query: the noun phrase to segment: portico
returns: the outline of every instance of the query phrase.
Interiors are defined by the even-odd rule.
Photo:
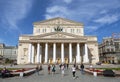
[[[28,56],[29,54],[28,58],[29,58],[28,62],[31,63],[72,63],[70,64],[75,63],[83,63],[81,62],[88,63],[89,61],[89,59],[85,57],[88,57],[88,51],[86,47],[87,44],[83,43],[37,43],[35,44],[29,43],[29,47]],[[45,52],[41,52],[42,49]],[[73,52],[74,49],[74,54]],[[34,60],[37,59],[36,61]],[[83,49],[84,48],[86,49]],[[82,58],[84,59],[81,59]]]

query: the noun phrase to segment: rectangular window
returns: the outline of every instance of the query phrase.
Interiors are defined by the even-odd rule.
[[[72,29],[73,31],[74,34],[74,29]]]
[[[77,29],[77,33],[80,33],[81,30],[79,29]]]
[[[42,29],[43,34],[44,33],[44,29]]]
[[[111,50],[107,49],[107,53],[108,52]]]
[[[45,27],[45,32],[47,32],[47,29]]]
[[[113,50],[115,49],[111,49],[111,52],[115,51]]]
[[[72,34],[72,30],[71,28],[71,32]]]

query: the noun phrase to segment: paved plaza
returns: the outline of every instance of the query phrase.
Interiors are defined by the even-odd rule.
[[[35,73],[29,76],[21,77],[17,76],[15,77],[6,78],[4,79],[0,78],[0,82],[120,82],[120,77],[109,77],[99,76],[95,77],[92,75],[86,74],[82,75],[78,69],[76,72],[76,76],[79,78],[73,79],[72,75],[72,71],[70,66],[68,70],[66,68],[65,73],[65,74],[62,78],[61,72],[58,65],[57,67],[56,65],[56,73],[54,75],[50,74],[48,74],[47,70],[47,66],[43,66],[44,69],[38,73],[40,73],[40,75],[38,75]],[[35,67],[34,65],[33,67]]]

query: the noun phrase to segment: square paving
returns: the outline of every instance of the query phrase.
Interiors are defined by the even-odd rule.
[[[70,68],[65,70],[65,75],[63,76],[62,77],[61,72],[58,65],[57,67],[56,65],[56,73],[52,75],[53,74],[48,74],[47,67],[47,66],[42,67],[44,68],[43,70],[39,72],[40,74],[41,75],[37,75],[37,73],[35,73],[29,76],[21,77],[18,76],[14,77],[6,78],[4,79],[0,78],[0,82],[120,82],[120,77],[109,77],[99,76],[95,77],[92,75],[86,74],[82,75],[78,69],[76,72],[76,74],[77,78],[75,79],[73,79],[72,74],[71,66]]]

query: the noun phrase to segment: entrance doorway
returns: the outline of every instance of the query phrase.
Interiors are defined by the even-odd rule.
[[[59,58],[57,58],[56,63],[59,64],[61,63],[61,59]]]

